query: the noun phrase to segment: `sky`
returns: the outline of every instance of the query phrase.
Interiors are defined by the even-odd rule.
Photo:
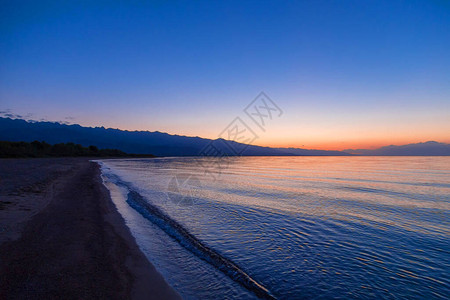
[[[237,116],[259,137],[252,144],[267,146],[343,150],[405,144],[433,140],[450,144],[450,2],[445,0],[409,1],[349,1],[160,1],[0,1],[0,111],[26,116],[30,119],[71,122],[87,126],[100,126],[130,130],[145,130],[216,139]],[[263,131],[243,110],[263,91],[283,112],[268,120]]]

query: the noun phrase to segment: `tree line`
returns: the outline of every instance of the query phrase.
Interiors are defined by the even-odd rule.
[[[60,143],[51,145],[44,141],[40,142],[39,141],[27,142],[20,142],[0,141],[0,158],[24,158],[28,157],[32,158],[45,157],[138,157],[155,157],[152,155],[129,154],[117,149],[99,149],[96,146],[92,145],[88,147],[83,147],[82,145],[73,143]]]

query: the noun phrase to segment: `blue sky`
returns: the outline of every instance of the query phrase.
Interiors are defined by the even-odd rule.
[[[133,130],[156,130],[180,134],[215,138],[261,91],[265,91],[283,110],[284,114],[270,124],[255,144],[337,149],[368,147],[431,140],[450,142],[450,2],[437,1],[30,1],[0,1],[0,109],[22,114],[32,113],[35,119],[61,120],[73,116],[72,122],[88,126],[101,126]]]

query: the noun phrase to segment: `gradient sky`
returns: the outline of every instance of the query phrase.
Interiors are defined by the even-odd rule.
[[[287,146],[322,149],[370,148],[386,145],[428,141],[450,142],[450,1],[440,1],[178,1],[0,1],[0,109],[23,115],[32,114],[29,118],[68,121],[86,126],[101,126],[132,130],[156,130],[176,134],[214,138],[238,115],[251,125],[242,110],[263,90],[285,113],[268,124],[266,132],[253,128],[260,137],[253,144],[269,146]]]

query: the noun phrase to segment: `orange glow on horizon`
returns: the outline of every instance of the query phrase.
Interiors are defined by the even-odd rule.
[[[319,129],[314,126],[309,126],[305,128],[296,128],[285,126],[274,126],[265,132],[258,132],[258,138],[251,144],[258,146],[278,148],[296,148],[320,150],[335,150],[340,151],[348,149],[375,149],[386,146],[393,145],[402,145],[432,141],[443,143],[450,143],[450,137],[444,126],[425,126],[412,128],[412,126],[396,127],[392,126],[388,129],[384,128],[361,128],[357,126],[351,127],[345,127],[321,126]],[[134,122],[124,122],[118,126],[115,122],[107,123],[109,122],[98,122],[98,125],[87,120],[84,122],[77,122],[84,126],[103,126],[107,128],[117,128],[124,130],[160,131],[173,135],[181,135],[191,137],[199,137],[209,139],[217,139],[220,131],[220,126],[205,127],[203,122],[189,126],[182,126],[179,124],[149,124],[145,121],[134,120]]]
[[[285,148],[300,148],[304,149],[325,150],[335,150],[340,151],[348,149],[375,149],[386,146],[393,145],[397,145],[397,146],[409,144],[422,143],[432,141],[443,143],[450,143],[450,139],[399,139],[395,140],[389,139],[382,140],[352,141],[334,142],[318,141],[314,142],[294,143],[278,143],[276,142],[272,143],[268,142],[262,143],[258,143],[258,141],[255,141],[255,145],[266,147]]]

